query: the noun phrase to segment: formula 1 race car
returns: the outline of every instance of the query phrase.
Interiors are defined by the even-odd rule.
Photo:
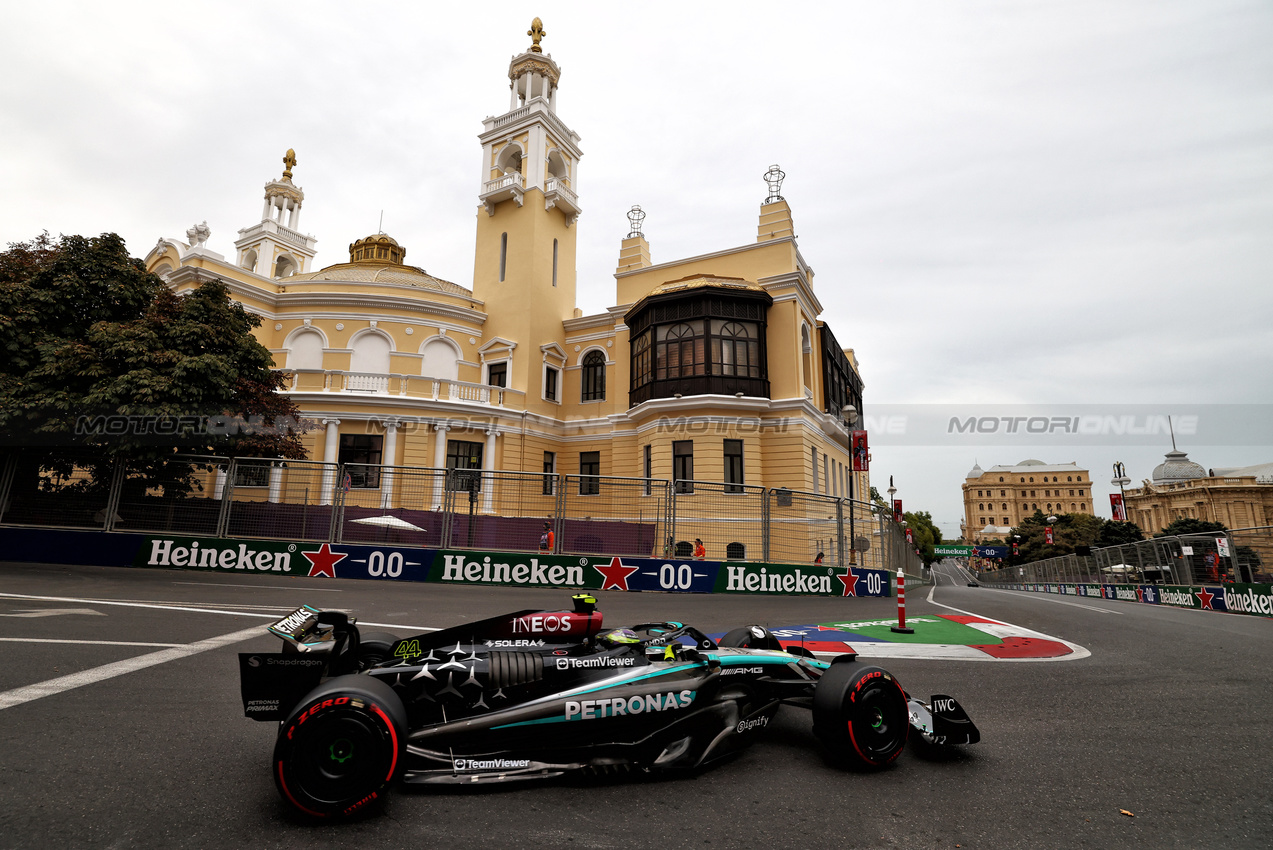
[[[908,696],[888,671],[855,663],[853,652],[822,662],[795,645],[786,649],[760,625],[734,629],[717,642],[682,622],[649,623],[605,631],[594,597],[580,593],[569,611],[527,610],[400,639],[387,633],[361,632],[348,614],[303,607],[268,628],[284,641],[283,652],[239,655],[244,712],[251,719],[281,722],[273,757],[273,778],[283,799],[298,811],[314,817],[346,817],[381,804],[389,787],[399,779],[409,784],[488,784],[554,777],[573,772],[598,774],[698,768],[738,751],[755,740],[783,703],[812,710],[814,733],[835,760],[870,768],[883,767],[898,757],[912,727],[926,747],[977,743],[979,732],[955,699],[939,694],[926,703]]]

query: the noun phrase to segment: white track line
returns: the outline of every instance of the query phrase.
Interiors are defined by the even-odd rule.
[[[1128,612],[1123,611],[1105,609],[1086,604],[1078,603],[1062,599],[1056,599],[1045,596],[1039,596],[1040,601],[1045,601],[1082,608],[1088,610],[1106,614],[1123,615]],[[1018,594],[1018,598],[1034,598],[1029,596],[1021,597],[1022,592],[996,589],[983,587],[982,590],[990,592],[1008,594]]]
[[[260,636],[259,627],[252,627],[235,632],[195,642],[181,647],[169,648],[132,658],[0,693],[0,711],[32,701],[171,661],[177,660]]]
[[[0,593],[0,598],[23,599],[45,601],[73,602],[89,604],[191,612],[198,613],[271,619],[278,619],[278,613],[265,613],[192,607],[188,606],[113,600],[63,597]],[[360,622],[358,625],[410,630],[416,632],[437,631],[438,628],[399,624],[370,622]],[[285,612],[292,609],[285,606],[274,608],[275,612],[281,611]]]
[[[177,585],[186,585],[204,587],[228,587],[258,589],[266,589],[285,590],[295,592],[299,589],[294,586],[274,586],[252,585],[221,583],[206,583],[182,581],[173,581],[172,584]],[[308,587],[304,587],[304,593],[319,592],[345,592],[341,589],[329,588],[324,589]]]

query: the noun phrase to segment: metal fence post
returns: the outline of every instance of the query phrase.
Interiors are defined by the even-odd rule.
[[[16,473],[17,459],[16,454],[6,454],[3,467],[0,471],[0,522],[2,522],[5,515],[8,511],[9,499],[12,483]]]
[[[125,463],[121,460],[117,460],[113,466],[104,518],[103,531],[113,531],[122,494],[123,483],[125,476]]]
[[[215,529],[215,535],[219,538],[229,537],[228,527],[234,488],[234,483],[237,472],[237,458],[231,458],[226,466],[224,483],[222,488],[220,504]]]

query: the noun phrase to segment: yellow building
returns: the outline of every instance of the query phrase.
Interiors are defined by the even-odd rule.
[[[962,535],[964,540],[973,543],[991,539],[1002,539],[1016,526],[1039,510],[1046,515],[1069,513],[1093,513],[1090,473],[1073,462],[1062,464],[1047,464],[1040,460],[1028,459],[1015,465],[995,466],[983,471],[977,463],[966,477],[962,485],[964,512]]]
[[[1273,462],[1237,468],[1205,469],[1174,447],[1154,470],[1152,478],[1144,480],[1141,487],[1127,490],[1125,496],[1128,518],[1148,534],[1155,534],[1178,519],[1187,518],[1220,523],[1230,530],[1273,526]]]
[[[849,423],[862,406],[862,383],[852,350],[843,348],[821,316],[811,269],[798,248],[788,204],[779,193],[783,172],[771,167],[754,240],[689,258],[655,263],[638,207],[629,212],[630,232],[617,248],[615,306],[588,317],[575,307],[581,139],[556,112],[560,68],[535,44],[509,63],[509,111],[483,121],[481,170],[476,179],[477,225],[472,288],[437,278],[406,262],[408,248],[381,232],[352,242],[348,261],[314,270],[316,240],[299,229],[305,194],[292,180],[297,157],[289,150],[282,176],[266,184],[262,220],[240,231],[232,258],[208,249],[206,223],[190,229],[187,242],[162,238],[145,262],[180,293],[214,277],[226,282],[237,300],[264,320],[257,334],[290,377],[288,391],[305,415],[322,426],[307,436],[310,459],[417,467],[701,480],[866,498],[868,474],[852,472]],[[401,497],[389,482],[374,478],[351,485],[382,489],[381,504],[392,507]]]

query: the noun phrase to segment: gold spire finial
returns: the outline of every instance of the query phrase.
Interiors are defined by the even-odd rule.
[[[543,28],[542,20],[536,16],[532,21],[531,28],[526,34],[532,37],[533,44],[530,48],[530,52],[542,53],[542,49],[540,46],[541,39],[547,35]]]
[[[283,174],[283,179],[290,180],[292,176],[291,169],[297,165],[297,160],[294,150],[289,148],[283,160],[285,167]]]

